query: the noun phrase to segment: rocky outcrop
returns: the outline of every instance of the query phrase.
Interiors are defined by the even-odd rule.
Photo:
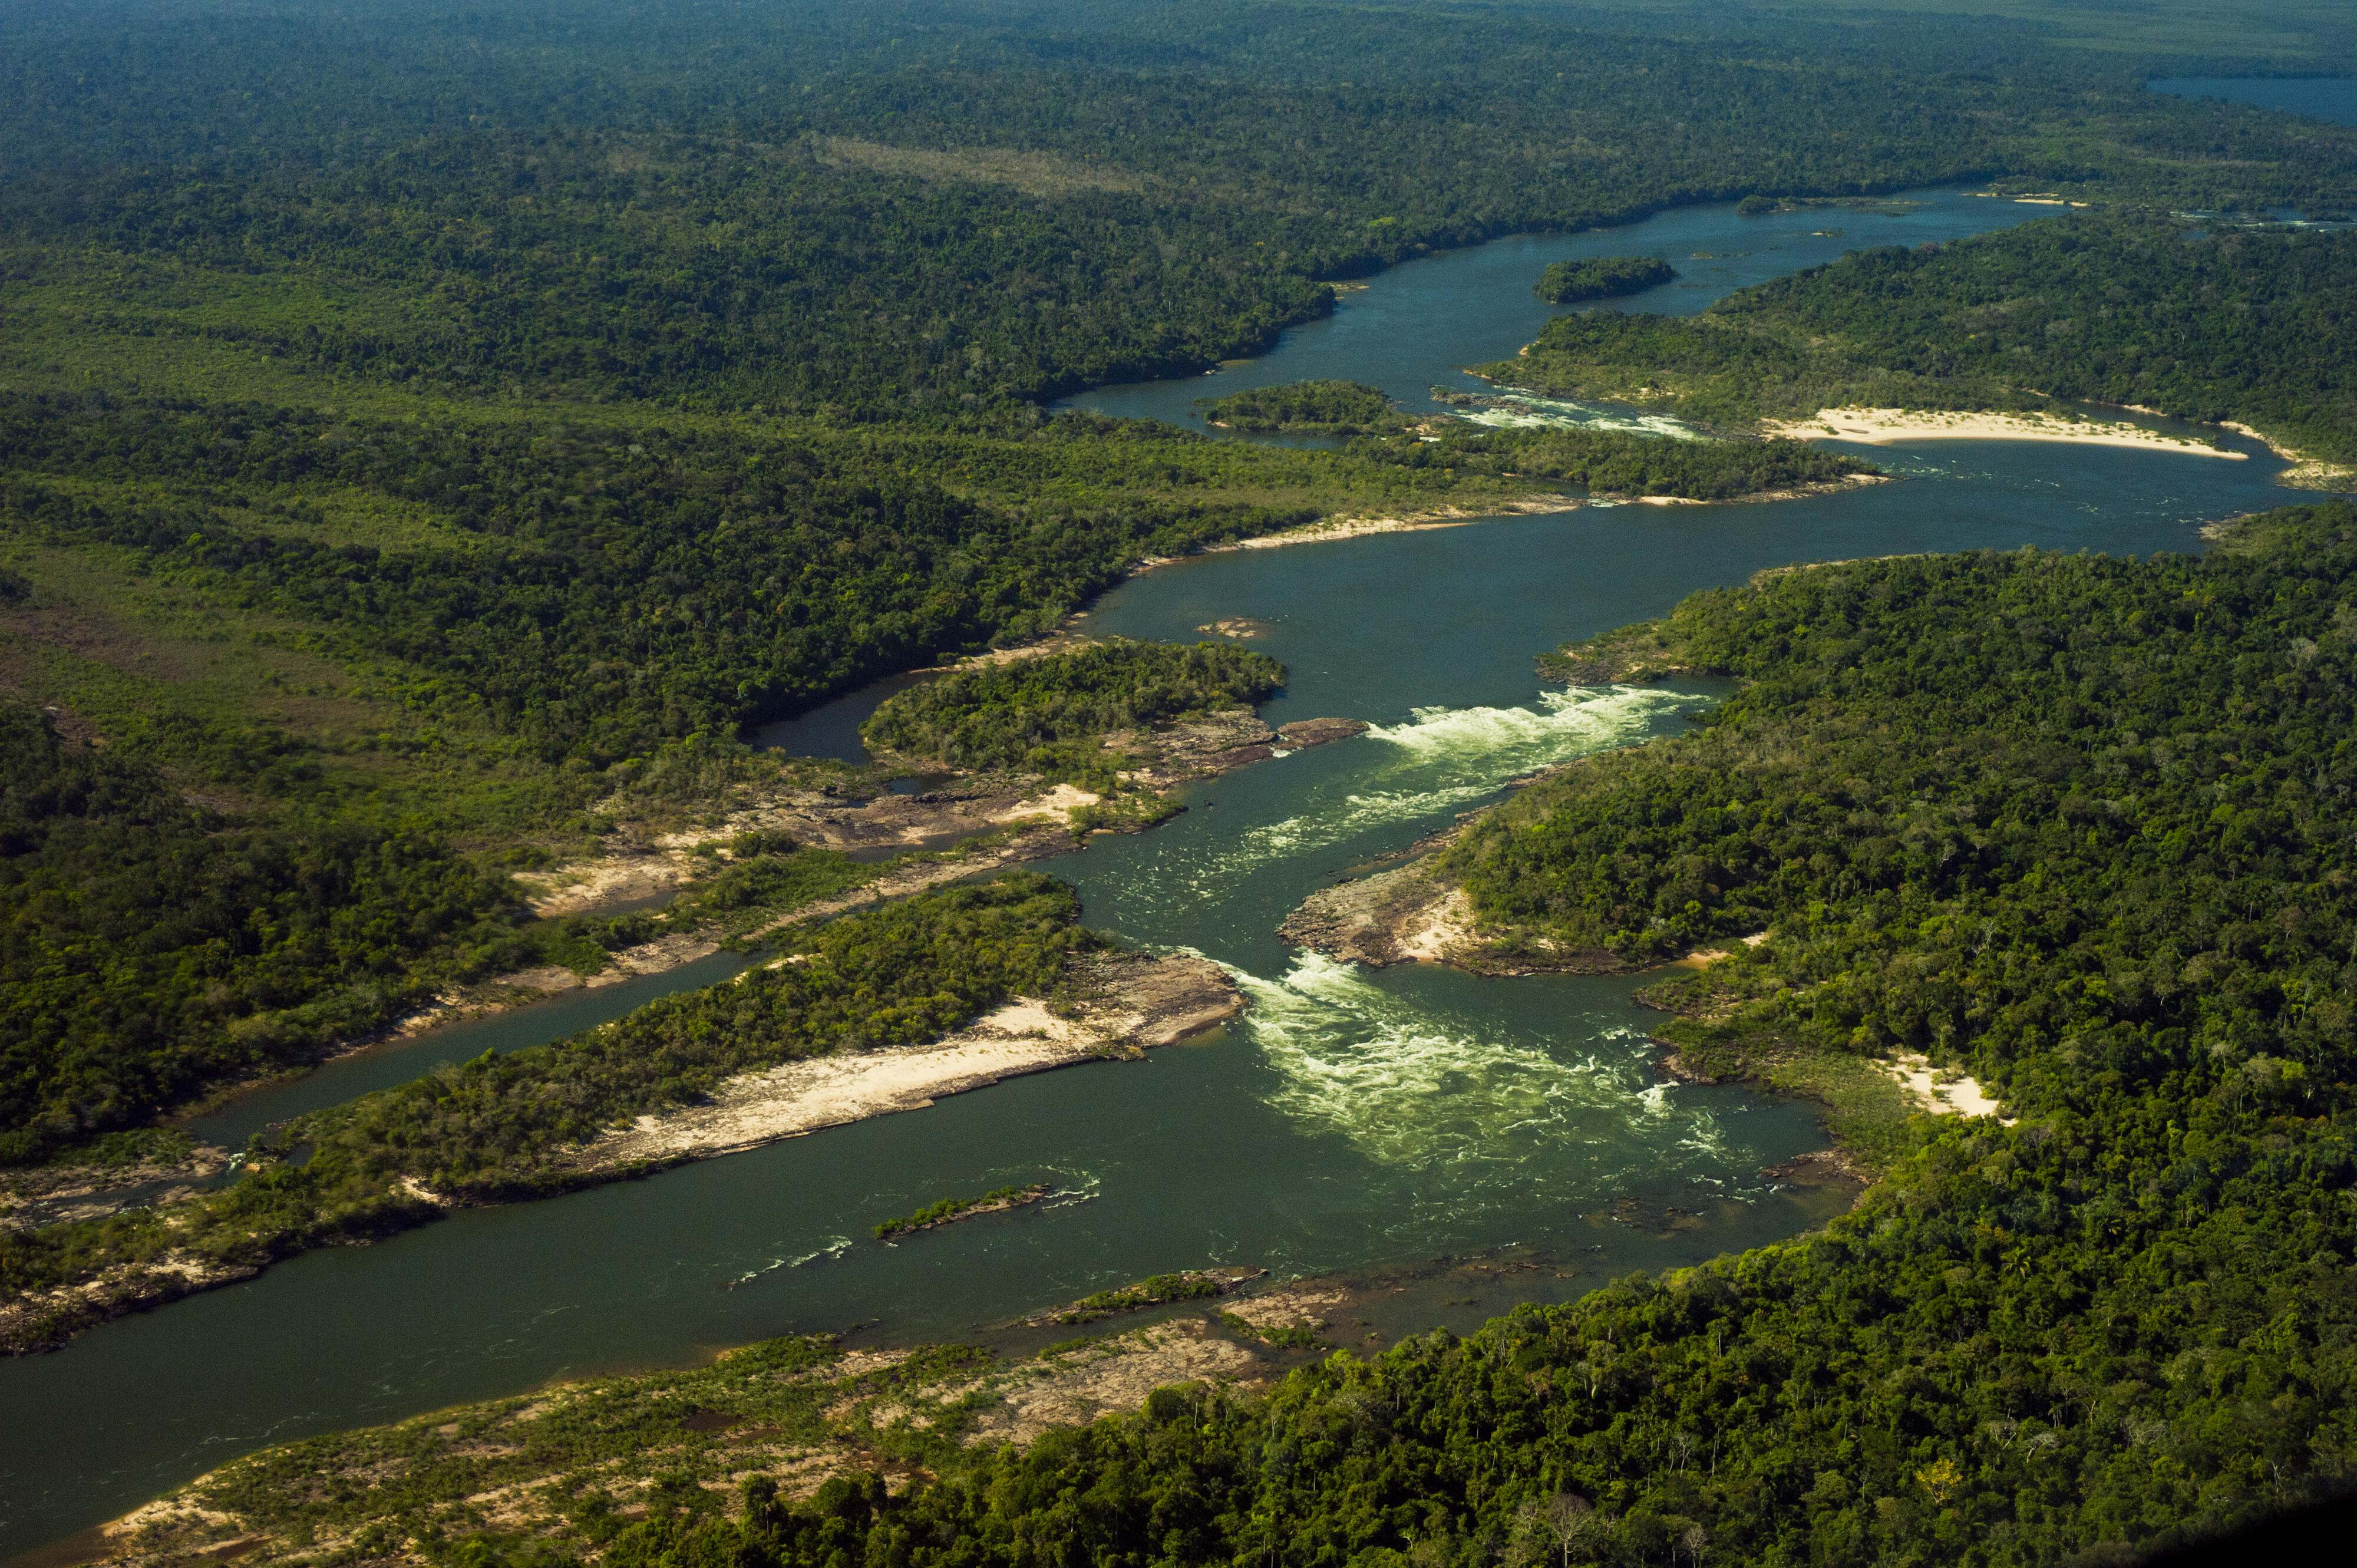
[[[1289,748],[1306,748],[1353,737],[1366,732],[1371,726],[1363,721],[1338,718],[1318,718],[1289,723],[1279,726],[1277,733],[1283,744]]]

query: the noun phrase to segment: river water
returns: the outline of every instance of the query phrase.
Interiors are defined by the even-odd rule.
[[[1541,689],[1531,658],[1555,643],[1663,611],[1685,594],[1792,561],[2020,544],[2130,553],[2196,547],[2201,522],[2283,502],[2275,459],[2246,445],[2244,460],[2028,444],[1931,443],[1876,454],[1908,482],[1775,505],[1626,506],[1196,558],[1132,579],[1101,601],[1090,624],[1100,632],[1189,639],[1215,618],[1249,617],[1292,678],[1266,717],[1356,716],[1373,730],[1193,787],[1175,822],[1046,865],[1081,888],[1090,922],[1135,944],[1203,952],[1235,967],[1254,1007],[1231,1027],[1146,1058],[1021,1079],[935,1106],[548,1202],[467,1212],[382,1244],[303,1255],[251,1282],[97,1328],[58,1353],[0,1363],[0,1554],[56,1541],[255,1446],[604,1369],[673,1363],[779,1332],[855,1329],[887,1341],[952,1337],[1156,1271],[1251,1263],[1284,1274],[1413,1271],[1443,1258],[1498,1254],[1539,1266],[1472,1295],[1412,1294],[1377,1334],[1480,1320],[1518,1297],[1564,1299],[1614,1274],[1696,1261],[1820,1223],[1836,1197],[1770,1180],[1762,1168],[1824,1144],[1810,1109],[1739,1090],[1658,1082],[1630,978],[1477,979],[1440,969],[1355,970],[1287,950],[1273,928],[1307,894],[1493,799],[1517,773],[1684,727],[1707,693]],[[1202,391],[1338,374],[1376,382],[1412,403],[1463,363],[1511,354],[1547,314],[1527,293],[1544,262],[1569,254],[1669,253],[1689,276],[1626,307],[1691,309],[1725,289],[1869,244],[1946,238],[2039,215],[2042,209],[1938,192],[1898,210],[1824,209],[1743,221],[1725,208],[1687,209],[1607,235],[1512,240],[1397,268],[1247,368],[1075,400],[1105,412],[1183,417]],[[553,1037],[646,999],[622,985],[354,1060],[339,1093],[393,1079],[444,1058]],[[1062,1199],[887,1247],[864,1239],[872,1223],[942,1197],[1052,1180]],[[317,1101],[315,1087],[223,1112],[227,1133]],[[856,703],[804,734],[780,742],[841,747]]]
[[[2152,91],[2187,98],[2212,98],[2357,127],[2357,80],[2340,78],[2198,78],[2156,79],[2146,84]]]

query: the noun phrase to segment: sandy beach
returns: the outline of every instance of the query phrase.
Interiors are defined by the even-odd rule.
[[[937,1099],[1023,1075],[1176,1042],[1233,1016],[1243,1005],[1243,996],[1219,967],[1205,959],[1131,957],[1099,959],[1098,1001],[1063,1016],[1036,999],[1017,999],[932,1045],[857,1052],[799,1061],[729,1079],[707,1102],[662,1115],[647,1115],[583,1148],[571,1163],[579,1170],[595,1171],[716,1156],[876,1116],[930,1106]]]
[[[2154,449],[2243,461],[2248,455],[2120,422],[2070,420],[2040,415],[1881,408],[1837,408],[1824,410],[1805,420],[1763,422],[1762,435],[1797,439],[1831,438],[1864,445],[1886,445],[1903,441],[1937,439],[2026,440]]]

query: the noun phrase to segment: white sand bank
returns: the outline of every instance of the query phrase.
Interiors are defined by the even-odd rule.
[[[1873,408],[1827,408],[1806,420],[1765,422],[1762,434],[1796,439],[1832,438],[1863,445],[1887,445],[1903,441],[1938,439],[2021,440],[2154,449],[2233,460],[2246,460],[2247,454],[2202,444],[2191,439],[2119,422],[2061,419],[2040,415]]]

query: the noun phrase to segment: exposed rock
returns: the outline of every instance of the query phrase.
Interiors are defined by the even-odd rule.
[[[1278,929],[1278,935],[1292,943],[1338,958],[1378,967],[1404,961],[1437,961],[1481,974],[1510,975],[1546,972],[1586,973],[1621,972],[1627,966],[1607,951],[1564,949],[1541,937],[1477,931],[1466,892],[1437,876],[1424,859],[1395,869],[1333,886],[1310,896]]]
[[[1318,718],[1292,722],[1279,726],[1277,733],[1285,746],[1295,748],[1309,747],[1355,736],[1366,732],[1371,726],[1363,721],[1340,718]]]

